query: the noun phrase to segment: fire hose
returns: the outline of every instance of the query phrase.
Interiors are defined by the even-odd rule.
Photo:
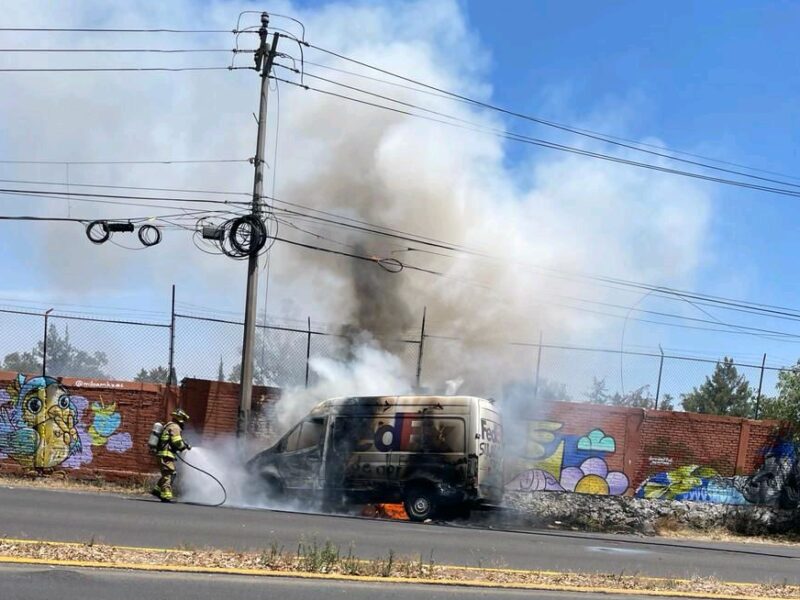
[[[206,475],[215,481],[219,486],[223,493],[223,499],[219,503],[213,504],[205,504],[203,505],[214,507],[218,507],[223,505],[227,500],[227,493],[226,489],[222,483],[219,479],[209,472],[201,468],[194,465],[187,461],[178,453],[176,454],[179,460],[189,467],[197,471]]]

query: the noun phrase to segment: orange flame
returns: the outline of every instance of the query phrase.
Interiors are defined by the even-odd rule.
[[[403,505],[399,503],[395,504],[391,503],[379,503],[365,506],[361,515],[376,518],[387,518],[401,520],[409,520]]]

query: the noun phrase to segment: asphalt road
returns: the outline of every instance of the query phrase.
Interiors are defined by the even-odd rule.
[[[218,575],[184,574],[30,566],[2,565],[0,569],[0,597],[9,600],[51,600],[55,598],[80,598],[84,600],[135,600],[168,598],[173,600],[259,600],[278,598],[285,600],[304,600],[345,598],[349,600],[488,600],[526,600],[645,600],[643,596],[542,592],[523,590],[503,590],[442,586],[394,584],[374,584],[347,582]]]
[[[697,543],[663,541],[633,536],[597,535],[549,531],[512,532],[452,526],[234,508],[213,508],[182,504],[167,505],[147,499],[95,493],[0,487],[0,535],[5,537],[102,543],[155,547],[214,547],[226,549],[264,549],[276,542],[291,551],[301,540],[331,541],[361,557],[385,556],[389,549],[402,556],[433,558],[437,563],[476,566],[505,566],[513,568],[632,574],[672,577],[713,576],[730,581],[791,583],[800,584],[800,547],[747,544]]]

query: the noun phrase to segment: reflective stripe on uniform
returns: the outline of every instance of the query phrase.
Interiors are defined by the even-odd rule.
[[[157,456],[161,457],[176,458],[175,452],[184,450],[186,445],[182,438],[180,427],[174,422],[169,422],[164,428],[159,438]]]

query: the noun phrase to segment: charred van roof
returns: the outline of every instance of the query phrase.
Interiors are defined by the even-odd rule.
[[[450,406],[462,406],[470,404],[476,400],[481,403],[489,403],[487,399],[471,396],[421,395],[396,395],[394,396],[373,396],[339,397],[325,400],[316,405],[311,411],[311,415],[320,415],[332,411],[337,412],[350,408],[359,407],[390,408],[396,406],[417,406],[421,407]]]

